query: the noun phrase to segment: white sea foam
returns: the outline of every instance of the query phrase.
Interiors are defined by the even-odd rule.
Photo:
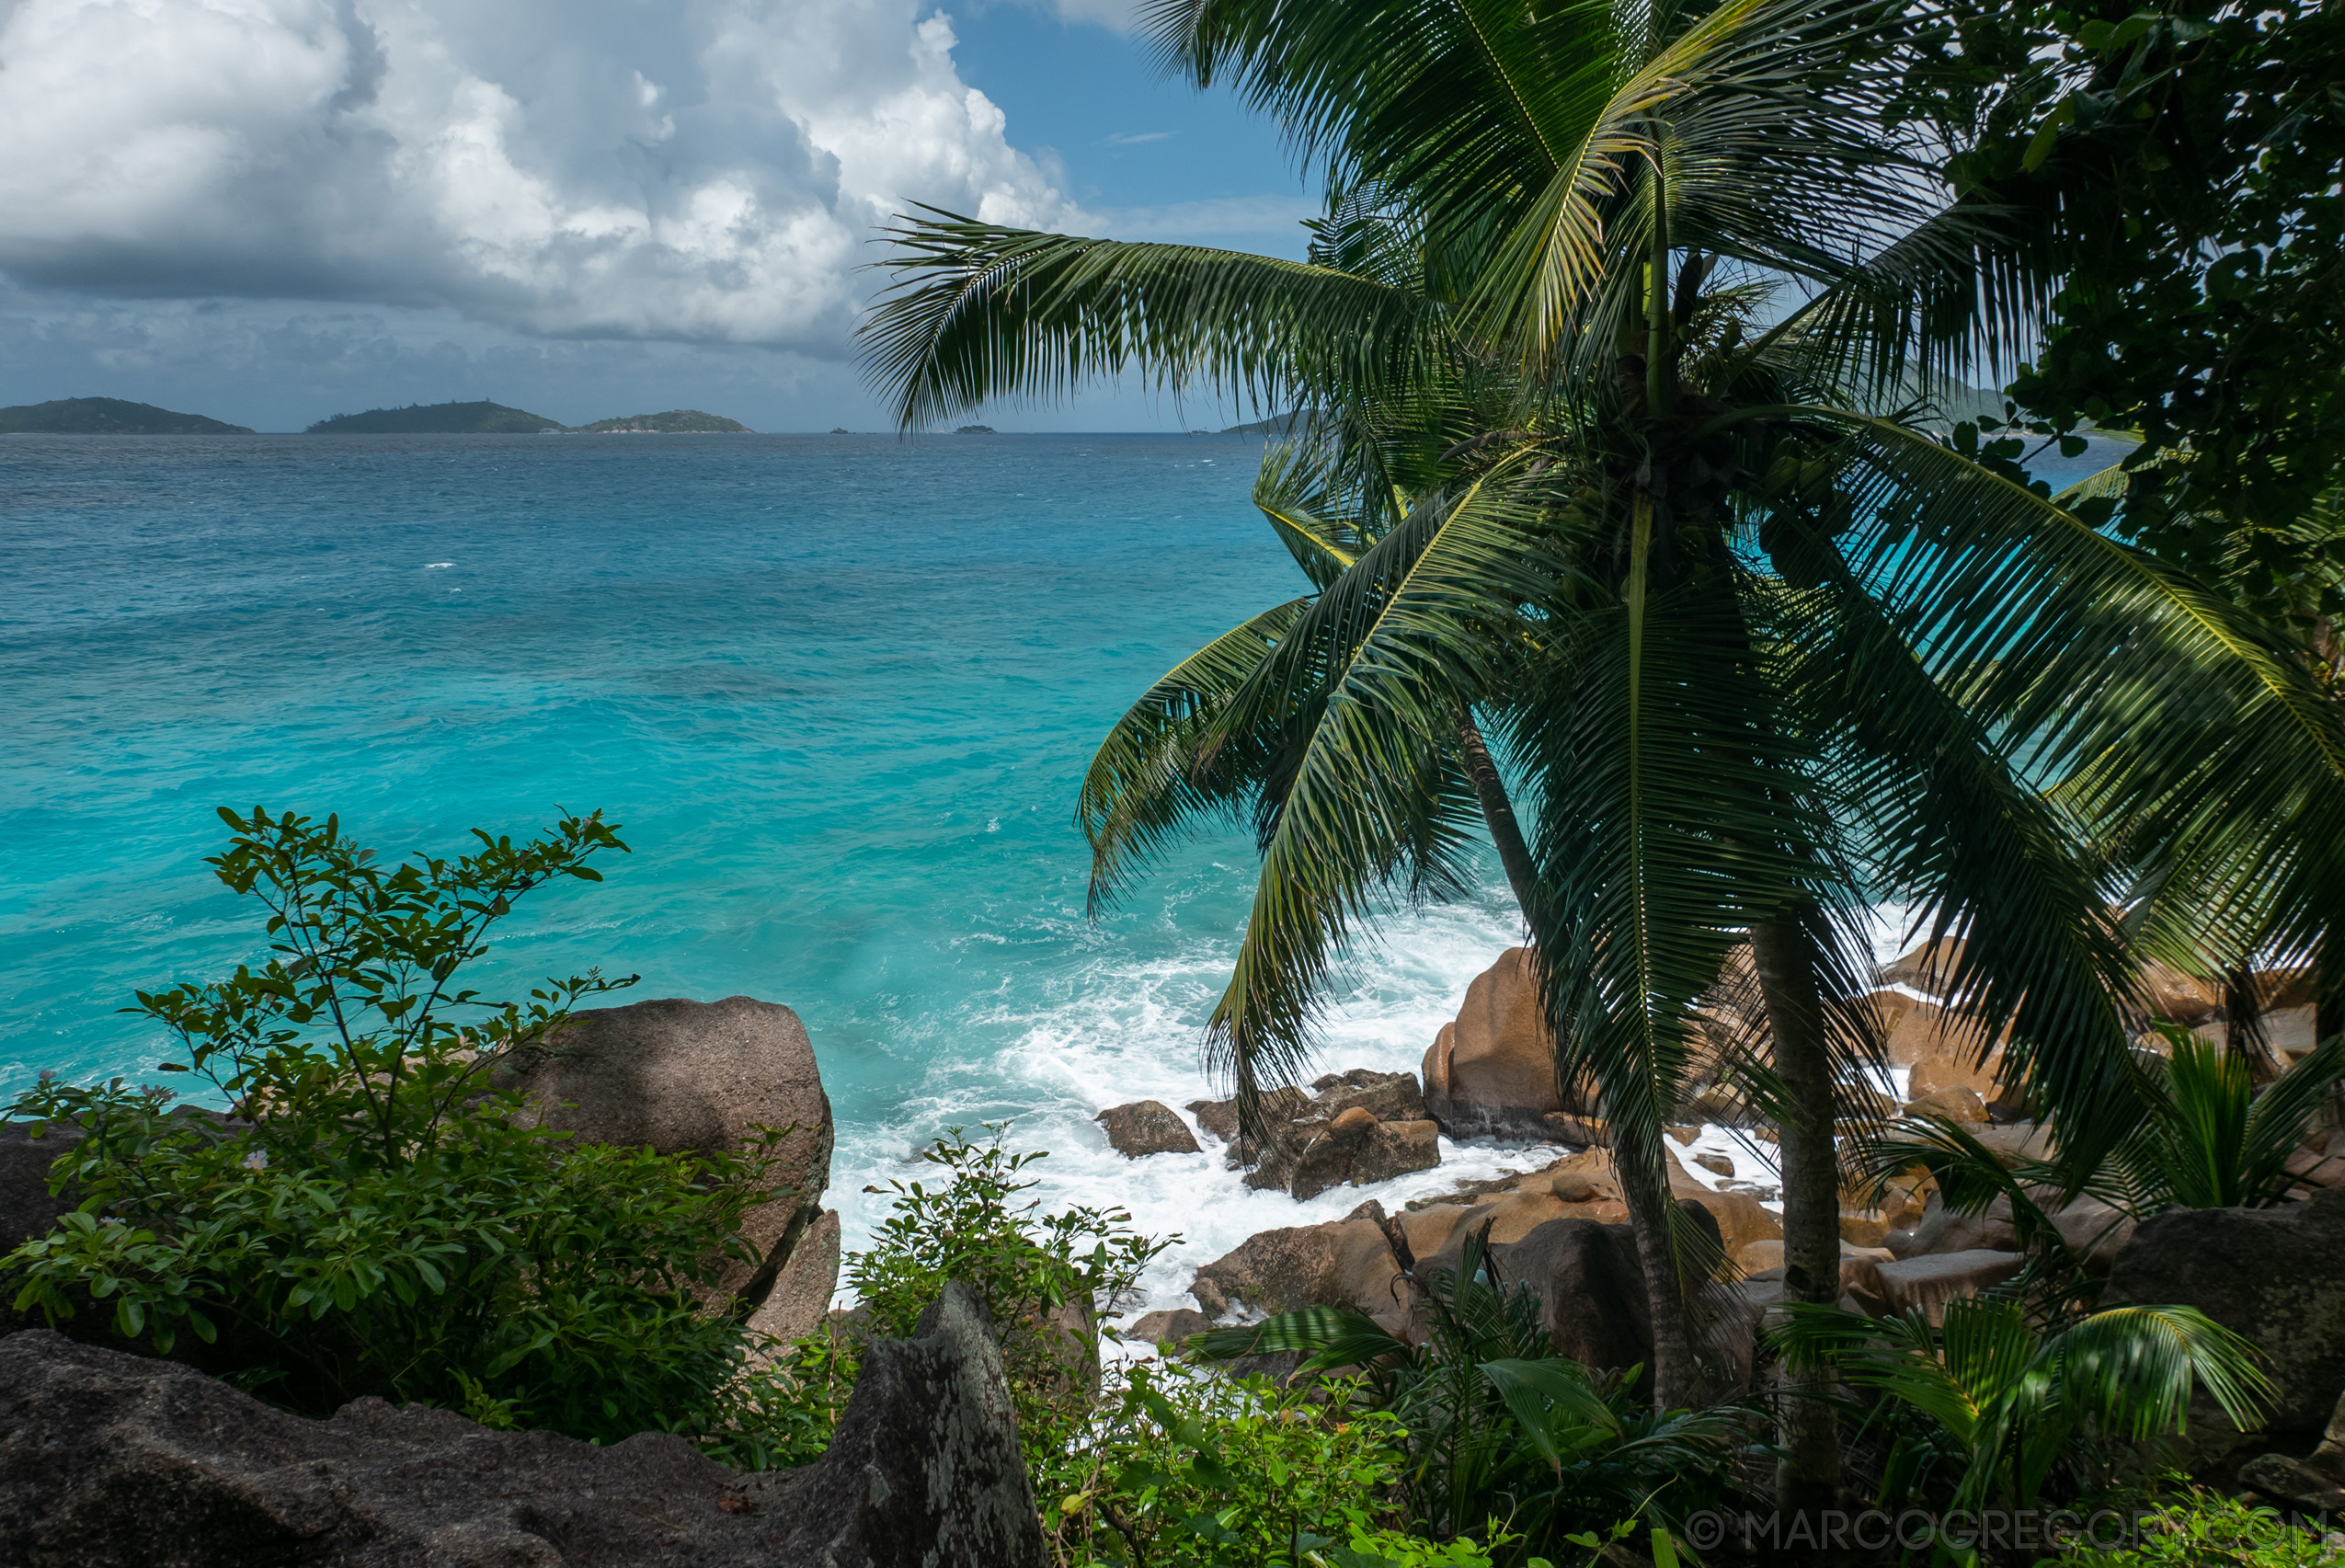
[[[1281,1191],[1249,1191],[1225,1164],[1221,1146],[1199,1132],[1203,1153],[1127,1159],[1112,1150],[1092,1117],[1101,1107],[1153,1098],[1175,1108],[1195,1131],[1187,1103],[1215,1094],[1199,1064],[1203,1024],[1228,978],[1235,938],[1195,941],[1175,955],[1141,961],[1110,950],[1076,975],[1040,1011],[981,1013],[968,1021],[1012,1036],[991,1056],[937,1060],[898,1115],[880,1126],[841,1127],[830,1199],[841,1211],[847,1248],[864,1247],[891,1200],[863,1189],[928,1173],[913,1154],[944,1127],[1012,1116],[1011,1147],[1051,1150],[1030,1173],[1045,1211],[1077,1204],[1127,1209],[1141,1233],[1183,1238],[1147,1274],[1142,1310],[1195,1305],[1187,1291],[1196,1269],[1261,1230],[1335,1220],[1371,1196],[1394,1212],[1410,1199],[1451,1191],[1458,1182],[1538,1169],[1567,1151],[1559,1146],[1441,1139],[1438,1168],[1366,1187],[1342,1186],[1300,1203]],[[1357,954],[1322,1024],[1320,1060],[1327,1070],[1417,1070],[1436,1033],[1455,1016],[1470,981],[1522,936],[1511,904],[1496,887],[1478,902],[1413,912],[1383,923],[1381,941]],[[1715,1189],[1731,1182],[1780,1185],[1775,1147],[1732,1128],[1706,1125],[1690,1146],[1674,1147],[1692,1178]],[[1887,906],[1874,912],[1873,943],[1881,962],[1903,950],[1905,910]],[[1726,1156],[1735,1173],[1725,1178],[1693,1163],[1701,1152]],[[1884,1071],[1880,1087],[1902,1096],[1905,1073]]]
[[[424,569],[441,569],[452,567],[453,563],[450,561],[443,561],[426,564]]]
[[[989,1058],[937,1059],[896,1117],[880,1126],[841,1127],[830,1200],[841,1208],[848,1248],[864,1246],[891,1199],[862,1189],[926,1173],[911,1153],[944,1127],[999,1118],[1001,1105],[1017,1106],[1011,1145],[1051,1151],[1032,1172],[1046,1210],[1079,1204],[1126,1208],[1142,1233],[1184,1239],[1160,1258],[1146,1278],[1147,1309],[1192,1305],[1186,1290],[1197,1268],[1260,1230],[1333,1220],[1372,1196],[1394,1210],[1408,1198],[1449,1190],[1457,1181],[1533,1168],[1561,1154],[1557,1148],[1442,1140],[1439,1168],[1371,1187],[1341,1187],[1299,1204],[1282,1191],[1248,1191],[1211,1139],[1199,1135],[1206,1152],[1128,1160],[1112,1150],[1092,1117],[1100,1108],[1148,1098],[1167,1103],[1192,1123],[1185,1104],[1215,1093],[1199,1065],[1203,1024],[1228,978],[1233,937],[1216,937],[1143,962],[1111,949],[1081,970],[1039,1010],[979,1015],[969,1021],[1011,1036]],[[1381,942],[1358,953],[1323,1023],[1320,1059],[1327,1069],[1417,1070],[1437,1029],[1454,1016],[1470,979],[1520,937],[1509,906],[1496,896],[1470,904],[1414,912],[1383,922]]]

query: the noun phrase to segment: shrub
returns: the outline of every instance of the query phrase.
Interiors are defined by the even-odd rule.
[[[767,1398],[774,1408],[761,1428],[775,1464],[802,1464],[819,1455],[852,1391],[862,1335],[908,1336],[947,1281],[958,1279],[978,1290],[1001,1332],[1006,1373],[1026,1456],[1039,1465],[1061,1450],[1090,1416],[1099,1380],[1095,1336],[1099,1323],[1132,1301],[1149,1262],[1180,1238],[1145,1238],[1131,1230],[1127,1211],[1080,1207],[1045,1215],[1037,1199],[1018,1200],[1036,1184],[1019,1175],[1047,1154],[1012,1152],[1002,1146],[1007,1124],[986,1124],[983,1142],[955,1127],[920,1154],[944,1180],[894,1181],[867,1191],[893,1193],[894,1200],[868,1251],[848,1254],[842,1274],[859,1299],[854,1324],[798,1340],[776,1369],[781,1383]]]
[[[1283,1390],[1260,1378],[1237,1379],[1141,1362],[1121,1375],[1085,1432],[1071,1447],[1037,1465],[1036,1488],[1057,1564],[1160,1568],[1216,1568],[1233,1562],[1294,1568],[1354,1547],[1366,1552],[1413,1539],[1390,1528],[1401,1521],[1393,1498],[1406,1435],[1390,1414],[1364,1407],[1357,1382],[1334,1379],[1306,1390]],[[1449,1557],[1419,1557],[1418,1562],[1448,1562]]]
[[[341,834],[337,820],[225,811],[231,847],[211,862],[223,884],[267,905],[271,958],[220,982],[139,995],[136,1010],[168,1025],[189,1059],[164,1067],[209,1080],[231,1103],[228,1117],[169,1111],[161,1089],[43,1083],[8,1107],[9,1117],[78,1126],[86,1135],[54,1164],[51,1185],[83,1195],[76,1211],[0,1262],[16,1287],[15,1308],[88,1333],[98,1327],[221,1374],[289,1409],[321,1415],[360,1395],[455,1407],[490,1425],[542,1426],[600,1441],[651,1427],[699,1431],[738,1422],[744,1333],[697,1298],[728,1255],[746,1256],[740,1216],[765,1200],[771,1148],[709,1159],[569,1143],[528,1125],[517,1094],[486,1092],[487,1070],[557,1029],[577,1000],[632,984],[590,972],[534,990],[529,1006],[486,1002],[454,981],[517,898],[558,877],[599,881],[588,857],[625,847],[598,815],[568,818],[526,845],[480,833],[475,853],[384,866]]]
[[[2070,1544],[2053,1562],[2060,1568],[2311,1568],[2345,1562],[2345,1551],[2320,1531],[2295,1527],[2271,1509],[2253,1507],[2236,1499],[2202,1490],[2184,1500],[2139,1513],[2132,1517],[2129,1545],[2103,1550],[2084,1539]]]
[[[1425,1271],[1423,1344],[1404,1343],[1355,1308],[1308,1307],[1205,1335],[1197,1346],[1207,1357],[1228,1358],[1270,1352],[1303,1352],[1300,1374],[1351,1366],[1367,1368],[1362,1399],[1396,1419],[1407,1435],[1397,1482],[1413,1523],[1448,1541],[1481,1535],[1502,1561],[1516,1562],[1532,1549],[1561,1556],[1575,1535],[1626,1520],[1669,1526],[1720,1499],[1729,1485],[1729,1465],[1748,1413],[1729,1405],[1698,1412],[1654,1412],[1635,1387],[1635,1377],[1599,1377],[1553,1354],[1535,1292],[1504,1279],[1483,1235],[1469,1239],[1458,1267]],[[1516,1545],[1500,1551],[1506,1531]]]

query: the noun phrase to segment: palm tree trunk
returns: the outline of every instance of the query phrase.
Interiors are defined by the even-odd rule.
[[[1615,1170],[1630,1223],[1646,1287],[1653,1344],[1650,1387],[1654,1408],[1663,1412],[1696,1404],[1700,1391],[1687,1283],[1673,1236],[1676,1206],[1668,1186],[1666,1156],[1658,1150],[1624,1150],[1616,1143],[1613,1150]]]
[[[1840,1298],[1839,1201],[1831,1067],[1818,974],[1821,957],[1812,909],[1790,911],[1752,929],[1753,956],[1769,1024],[1775,1068],[1790,1103],[1779,1127],[1787,1295],[1791,1300],[1829,1306]],[[1785,1452],[1778,1470],[1779,1500],[1786,1513],[1831,1507],[1842,1471],[1836,1413],[1829,1402],[1829,1368],[1820,1366],[1809,1371],[1786,1368],[1780,1387],[1780,1441]]]
[[[1526,922],[1532,921],[1536,898],[1537,878],[1532,858],[1496,765],[1469,710],[1458,709],[1458,732],[1461,756],[1514,895]]]

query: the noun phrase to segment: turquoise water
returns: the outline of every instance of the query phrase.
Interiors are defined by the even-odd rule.
[[[1161,672],[1212,635],[1306,587],[1246,499],[1261,443],[1240,437],[997,438],[7,438],[0,446],[0,1097],[50,1069],[74,1079],[145,1073],[166,1050],[156,1032],[118,1013],[137,989],[217,976],[260,950],[255,910],[211,880],[220,804],[340,814],[352,834],[389,853],[457,851],[473,825],[521,834],[569,809],[603,808],[633,847],[599,885],[548,889],[520,908],[478,978],[487,995],[519,995],[543,974],[641,973],[636,997],[752,995],[790,1004],[807,1021],[840,1126],[832,1194],[855,1245],[882,1203],[862,1188],[912,1171],[910,1153],[947,1126],[1012,1119],[1015,1143],[1051,1150],[1042,1198],[1127,1205],[1143,1230],[1189,1238],[1150,1278],[1153,1305],[1182,1305],[1189,1270],[1258,1230],[1337,1217],[1367,1195],[1341,1187],[1307,1204],[1242,1189],[1212,1153],[1126,1162],[1106,1149],[1091,1114],[1128,1099],[1199,1097],[1198,1034],[1237,946],[1255,861],[1236,832],[1201,841],[1097,925],[1083,917],[1087,849],[1070,819],[1080,772],[1102,731]],[[1398,920],[1353,966],[1327,1026],[1326,1065],[1410,1068],[1516,929],[1493,869],[1487,897]],[[1540,1155],[1445,1143],[1445,1167],[1376,1191],[1388,1204]],[[2058,483],[2110,459],[2099,452],[2046,473]]]
[[[0,1096],[50,1068],[72,1078],[144,1072],[165,1051],[157,1032],[117,1013],[136,989],[221,974],[260,946],[253,909],[210,880],[221,804],[329,812],[385,853],[455,851],[472,825],[523,832],[568,809],[603,808],[633,847],[599,885],[550,889],[520,907],[482,975],[491,996],[591,965],[644,977],[635,996],[752,994],[795,1007],[810,1028],[841,1129],[833,1192],[853,1236],[870,1224],[873,1184],[944,1126],[1014,1117],[1017,1141],[1054,1150],[1046,1196],[1128,1203],[1144,1226],[1190,1236],[1190,1266],[1258,1229],[1344,1212],[1362,1196],[1337,1191],[1309,1205],[1241,1190],[1210,1155],[1122,1162],[1087,1119],[1098,1107],[1149,1094],[1179,1104],[1205,1093],[1195,1046],[1246,912],[1253,856],[1236,833],[1197,844],[1100,925],[1083,918],[1087,848],[1070,821],[1077,779],[1099,734],[1151,680],[1208,636],[1306,586],[1246,500],[1261,443],[1239,437],[972,438],[11,438],[0,444],[0,682],[8,717],[0,783]],[[1496,894],[1483,903],[1413,917],[1359,962],[1330,1029],[1328,1065],[1413,1066],[1472,977],[1513,935]],[[1435,1186],[1501,1156],[1457,1149]],[[1177,1254],[1160,1272],[1163,1305],[1186,1283]]]

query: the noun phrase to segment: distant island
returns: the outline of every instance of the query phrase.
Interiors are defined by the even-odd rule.
[[[955,434],[963,435],[993,435],[999,433],[992,427],[982,425],[966,425],[955,429]]]
[[[372,410],[354,415],[337,415],[307,427],[309,434],[506,433],[564,432],[567,427],[541,416],[483,400]]]
[[[0,433],[110,434],[116,435],[254,434],[251,429],[190,414],[178,413],[145,404],[102,397],[58,399],[33,405],[0,407]]]
[[[756,433],[738,421],[693,409],[679,409],[662,413],[608,418],[571,429],[578,433]]]
[[[756,433],[738,421],[692,408],[609,418],[572,428],[544,417],[483,400],[372,410],[357,415],[338,415],[308,427],[308,434],[360,434],[727,433]]]
[[[1283,415],[1228,428],[1218,433],[1228,435],[1291,435],[1298,433],[1316,417],[1313,410],[1298,408]],[[1195,434],[1206,432],[1191,431]]]

